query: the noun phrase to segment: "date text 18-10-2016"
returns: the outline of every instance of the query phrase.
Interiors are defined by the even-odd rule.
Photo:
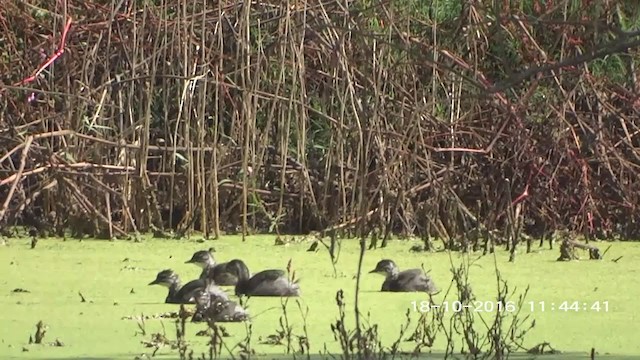
[[[496,311],[501,312],[515,312],[517,309],[517,304],[512,301],[501,302],[499,301],[476,301],[462,302],[457,300],[453,301],[444,301],[439,304],[434,303],[424,300],[426,301],[412,301],[411,303],[412,309],[423,313],[431,311],[440,310],[446,312],[461,312],[464,310],[474,312],[492,312]]]

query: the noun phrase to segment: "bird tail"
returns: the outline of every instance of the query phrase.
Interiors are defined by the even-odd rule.
[[[297,296],[301,295],[300,294],[300,285],[299,283],[301,279],[299,278],[290,283],[290,295]]]

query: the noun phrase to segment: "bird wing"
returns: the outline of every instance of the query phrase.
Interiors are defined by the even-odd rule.
[[[414,279],[423,277],[425,275],[423,271],[419,269],[409,269],[411,270],[406,270],[399,273],[398,276],[398,281],[401,282],[408,282],[414,280]]]
[[[251,295],[256,296],[299,296],[299,284],[290,282],[286,277],[280,277],[274,280],[266,282],[262,282],[252,289]]]
[[[409,269],[411,270],[406,270],[398,274],[398,283],[403,284],[407,284],[408,289],[415,291],[423,291],[430,292],[435,291],[435,287],[431,278],[427,275],[420,269]]]
[[[250,278],[250,274],[247,266],[243,261],[238,259],[235,259],[228,262],[221,263],[213,267],[211,276],[215,277],[224,275],[228,274],[233,276],[237,278]]]
[[[247,279],[251,277],[249,270],[247,266],[242,260],[238,259],[235,259],[228,262],[226,268],[227,268],[227,272],[229,272],[233,273],[236,277],[241,278],[247,278]]]
[[[216,265],[208,270],[207,277],[215,281],[221,276],[223,276],[227,271],[227,267],[228,263],[224,262]]]
[[[271,269],[273,270],[266,270],[256,273],[250,280],[252,284],[256,284],[266,282],[270,282],[275,281],[280,278],[285,277],[285,272],[282,270],[275,270]]]
[[[216,264],[213,268],[215,272],[223,272],[227,270],[227,265],[228,267],[229,262],[224,262],[222,263]]]
[[[204,280],[200,279],[196,279],[189,282],[180,288],[176,294],[176,298],[183,302],[188,303],[194,302],[194,297],[196,296],[195,292],[200,289],[202,289],[206,286]]]

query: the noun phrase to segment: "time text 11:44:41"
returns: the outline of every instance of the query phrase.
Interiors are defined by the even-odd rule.
[[[591,302],[571,301],[554,302],[540,301],[529,301],[528,303],[530,312],[560,311],[567,312],[592,311],[590,312],[609,312],[609,301],[595,301]]]

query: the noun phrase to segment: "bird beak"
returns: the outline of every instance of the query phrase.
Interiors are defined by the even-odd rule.
[[[185,264],[193,263],[194,262],[193,259],[191,259],[187,261],[186,260]]]
[[[158,284],[158,283],[157,279],[153,281],[148,284],[149,285],[153,285]]]
[[[377,273],[377,269],[376,269],[369,271],[370,275],[372,273]]]

